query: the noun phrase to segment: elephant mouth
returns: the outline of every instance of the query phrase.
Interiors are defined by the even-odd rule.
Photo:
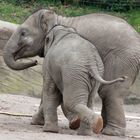
[[[44,57],[44,50],[45,46],[43,46],[40,50],[38,54],[39,57]]]
[[[22,58],[22,56],[25,51],[27,47],[23,46],[19,48],[18,48],[16,52],[13,53],[14,59],[15,61],[21,58]]]

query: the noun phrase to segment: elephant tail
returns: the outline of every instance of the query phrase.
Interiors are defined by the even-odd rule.
[[[127,76],[123,76],[109,81],[104,80],[99,73],[99,71],[95,68],[91,67],[91,73],[90,71],[91,77],[92,77],[96,80],[102,84],[112,84],[116,82],[123,82],[127,79],[129,78]]]

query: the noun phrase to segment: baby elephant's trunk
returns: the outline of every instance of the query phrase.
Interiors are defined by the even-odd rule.
[[[123,82],[127,79],[129,78],[127,76],[123,76],[110,81],[107,81],[102,78],[99,73],[97,69],[96,71],[95,68],[93,69],[91,69],[91,76],[95,79],[102,84],[112,84],[116,82]]]

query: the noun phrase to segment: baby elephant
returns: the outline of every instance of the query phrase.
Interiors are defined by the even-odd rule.
[[[93,132],[98,133],[100,132],[103,126],[102,118],[95,114],[92,109],[93,101],[94,97],[98,90],[100,83],[105,84],[111,84],[118,81],[123,82],[126,77],[119,78],[111,81],[106,81],[102,79],[104,68],[102,61],[100,57],[96,48],[88,41],[84,39],[76,33],[74,29],[70,28],[67,28],[63,26],[54,26],[48,33],[46,37],[45,53],[45,57],[43,67],[43,107],[45,123],[43,130],[49,132],[58,132],[58,124],[57,111],[57,107],[63,102],[65,108],[69,111],[75,113],[79,117],[81,121],[79,131],[78,129],[78,134],[85,135],[91,135]]]

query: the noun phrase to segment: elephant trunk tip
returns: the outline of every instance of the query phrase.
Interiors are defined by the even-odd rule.
[[[120,82],[123,82],[127,80],[128,78],[128,76],[122,76],[120,80]]]
[[[20,63],[13,67],[11,68],[14,70],[23,70],[37,65],[39,63],[37,62],[39,61],[35,60],[27,63]]]
[[[12,54],[10,54],[4,53],[3,58],[4,58],[4,62],[6,63],[8,67],[14,70],[22,70],[26,69],[30,67],[36,66],[38,63],[38,61],[36,60],[29,62],[24,63],[26,62],[18,62]]]

